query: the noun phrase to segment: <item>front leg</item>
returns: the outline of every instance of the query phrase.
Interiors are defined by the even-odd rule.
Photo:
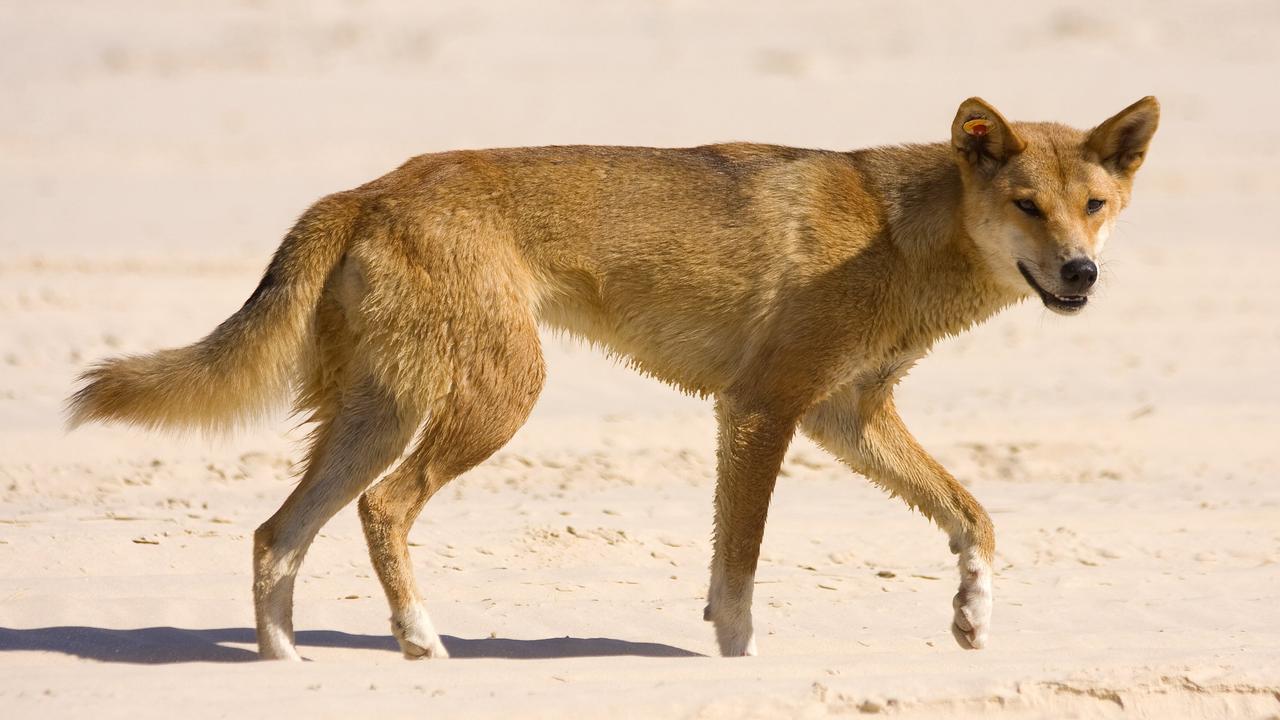
[[[703,618],[714,623],[720,651],[725,656],[753,656],[757,654],[751,611],[754,580],[769,502],[779,469],[795,428],[794,420],[784,420],[767,411],[741,408],[722,396],[716,403],[719,437],[715,510],[714,551],[708,602]]]
[[[986,645],[992,609],[992,565],[994,550],[994,531],[989,516],[972,495],[916,442],[894,408],[891,384],[880,382],[852,386],[839,392],[810,411],[800,425],[807,435],[860,473],[894,495],[900,496],[949,534],[951,551],[959,555],[960,587],[954,599],[954,633],[963,646],[976,649]]]

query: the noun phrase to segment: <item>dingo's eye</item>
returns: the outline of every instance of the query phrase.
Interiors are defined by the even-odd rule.
[[[1019,199],[1014,201],[1015,206],[1020,210],[1029,216],[1037,218],[1041,217],[1042,213],[1034,201],[1029,199]]]
[[[1087,213],[1091,215],[1097,212],[1105,205],[1106,201],[1101,199],[1090,199],[1087,204],[1086,209]]]

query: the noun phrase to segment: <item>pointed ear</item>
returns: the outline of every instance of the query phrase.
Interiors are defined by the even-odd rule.
[[[1149,96],[1131,105],[1090,131],[1085,144],[1103,166],[1115,174],[1132,175],[1143,162],[1147,148],[1158,126],[1160,107],[1155,97]]]
[[[997,110],[980,98],[972,97],[961,104],[954,119],[952,129],[952,145],[965,163],[990,173],[1011,157],[1023,151],[1027,145]]]

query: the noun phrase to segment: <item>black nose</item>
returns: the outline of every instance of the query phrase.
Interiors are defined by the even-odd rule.
[[[1096,281],[1098,274],[1098,268],[1094,262],[1086,258],[1076,258],[1065,263],[1061,269],[1061,276],[1064,282],[1072,289],[1081,291],[1089,289]]]

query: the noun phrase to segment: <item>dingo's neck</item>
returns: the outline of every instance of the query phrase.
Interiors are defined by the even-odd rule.
[[[880,148],[854,153],[855,161],[863,170],[871,190],[879,195],[890,239],[896,251],[890,270],[888,302],[896,306],[884,316],[905,318],[900,342],[910,349],[926,349],[941,338],[957,334],[986,319],[1023,296],[998,284],[981,258],[979,248],[966,231],[963,214],[964,189],[951,147],[941,144]]]

